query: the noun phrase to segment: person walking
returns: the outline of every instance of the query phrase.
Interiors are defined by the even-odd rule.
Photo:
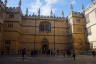
[[[76,58],[76,55],[74,51],[72,55],[72,56],[75,62]]]
[[[66,55],[66,53],[64,51],[63,54],[64,58]]]
[[[32,49],[31,52],[31,56],[34,56],[34,53]]]
[[[96,53],[93,49],[92,54],[92,56],[95,57]]]
[[[22,58],[24,62],[24,58],[26,53],[26,49],[24,49],[26,48],[22,49]]]

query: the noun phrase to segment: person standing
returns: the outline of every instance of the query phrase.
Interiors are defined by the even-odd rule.
[[[4,54],[4,51],[1,51],[1,56],[5,55]]]

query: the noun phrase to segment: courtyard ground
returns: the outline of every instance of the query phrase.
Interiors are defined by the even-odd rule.
[[[34,57],[26,56],[24,60],[23,60],[21,56],[0,56],[0,64],[96,64],[96,57],[94,57],[90,55],[79,55],[77,56],[75,62],[74,59],[71,57],[64,57],[60,55],[61,56],[40,56]]]

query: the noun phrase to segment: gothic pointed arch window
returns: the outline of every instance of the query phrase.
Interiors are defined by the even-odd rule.
[[[51,24],[48,22],[41,22],[39,26],[39,31],[42,32],[51,32]]]

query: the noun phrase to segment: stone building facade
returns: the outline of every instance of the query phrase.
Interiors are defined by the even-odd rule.
[[[86,25],[88,32],[88,40],[90,44],[90,48],[93,49],[95,49],[96,51],[96,3],[94,1],[93,4],[88,7],[85,11],[87,11],[85,13],[86,21]]]
[[[63,17],[47,16],[33,15],[31,16],[27,15],[23,15],[22,12],[21,8],[21,4],[19,4],[19,6],[15,8],[10,7],[10,8],[6,6],[6,1],[5,3],[1,2],[0,3],[0,51],[11,52],[17,52],[17,51],[25,48],[26,50],[30,52],[32,50],[36,50],[45,51],[49,50],[54,51],[58,51],[62,52],[70,50],[70,51],[75,50],[77,52],[79,52],[87,50],[87,44],[88,42],[86,32],[86,23],[84,15],[84,13],[76,12],[72,12],[69,17]]]

